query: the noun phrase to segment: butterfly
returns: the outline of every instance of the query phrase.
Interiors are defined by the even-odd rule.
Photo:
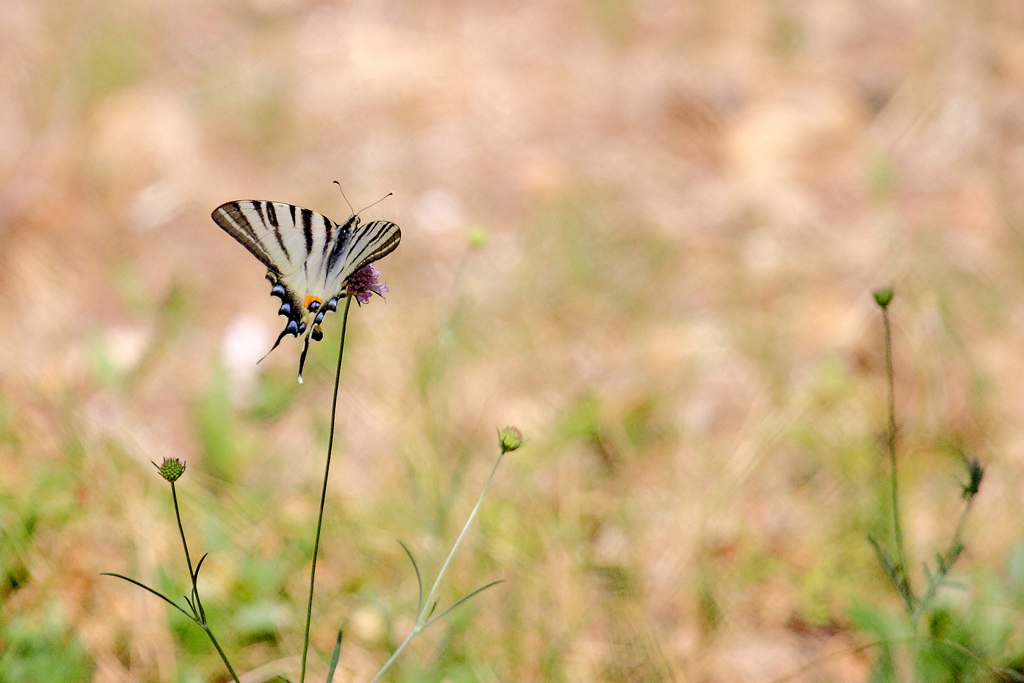
[[[363,225],[357,212],[342,225],[309,209],[285,203],[254,200],[239,200],[224,203],[212,212],[213,221],[245,247],[268,268],[267,277],[271,284],[271,295],[282,300],[279,312],[288,321],[270,351],[276,349],[284,337],[305,335],[299,366],[298,381],[302,383],[302,373],[310,340],[319,341],[324,336],[320,325],[327,312],[336,311],[339,300],[348,295],[349,279],[364,268],[392,252],[398,246],[401,236],[400,228],[392,222],[379,220]]]

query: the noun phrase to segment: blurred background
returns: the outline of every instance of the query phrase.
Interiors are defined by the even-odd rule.
[[[0,18],[0,679],[8,681],[228,681],[202,631],[144,591],[99,572],[120,571],[176,596],[189,590],[168,488],[149,462],[177,456],[189,464],[177,487],[193,557],[209,551],[199,587],[216,634],[246,680],[296,676],[340,325],[331,315],[297,385],[298,343],[290,339],[257,366],[282,325],[261,265],[209,218],[228,199],[263,199],[300,204],[342,221],[350,214],[334,179],[358,209],[394,192],[362,216],[400,224],[403,244],[378,265],[391,292],[352,312],[339,401],[339,426],[314,608],[312,672],[322,680],[338,628],[346,633],[337,681],[367,681],[411,628],[417,587],[400,538],[432,578],[467,516],[498,453],[495,427],[519,425],[530,442],[507,457],[442,591],[442,606],[492,579],[505,579],[414,641],[389,681],[681,681],[866,681],[879,650],[858,648],[881,634],[901,638],[900,606],[865,537],[887,539],[886,391],[880,313],[869,292],[891,283],[904,520],[914,571],[943,547],[960,510],[961,453],[989,466],[965,534],[967,548],[940,603],[965,644],[993,664],[1018,668],[1024,659],[1024,505],[1024,6],[1015,1],[659,0],[339,2],[303,0],[5,0]]]

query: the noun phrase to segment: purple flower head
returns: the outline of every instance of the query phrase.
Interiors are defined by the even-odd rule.
[[[383,298],[383,293],[390,290],[384,283],[378,283],[380,272],[373,264],[369,264],[349,277],[346,292],[346,296],[354,296],[359,304],[368,303],[371,294],[377,294]]]

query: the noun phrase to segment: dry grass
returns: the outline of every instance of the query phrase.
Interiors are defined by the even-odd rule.
[[[866,642],[857,605],[898,612],[864,534],[884,529],[884,408],[879,321],[869,290],[892,282],[908,532],[915,558],[930,557],[957,511],[957,448],[989,463],[951,603],[970,616],[978,633],[1021,630],[1024,443],[1024,241],[1024,14],[1016,2],[718,2],[336,3],[284,0],[75,3],[9,0],[0,15],[0,319],[6,320],[0,355],[0,649],[23,646],[18,665],[42,667],[10,680],[177,681],[226,680],[200,633],[148,596],[98,573],[119,570],[180,594],[185,578],[167,493],[147,462],[174,455],[190,463],[180,487],[189,538],[209,558],[202,590],[239,669],[248,670],[297,654],[328,414],[337,322],[310,358],[305,386],[295,386],[296,343],[277,350],[254,374],[225,360],[224,341],[243,323],[270,338],[279,325],[258,264],[210,221],[209,212],[227,199],[256,198],[299,203],[341,220],[348,211],[332,180],[360,207],[391,191],[395,195],[366,214],[402,225],[403,245],[380,264],[390,295],[354,312],[340,400],[339,455],[332,482],[312,641],[325,658],[339,626],[347,633],[339,680],[367,680],[410,626],[416,588],[396,537],[408,542],[425,566],[440,564],[496,453],[494,426],[518,424],[531,441],[506,462],[449,582],[448,600],[494,577],[507,580],[412,647],[392,680],[569,681],[773,681],[824,654]],[[865,680],[873,651],[832,658],[801,675],[808,681]],[[999,638],[992,662],[1006,664],[1024,648]],[[481,247],[467,239],[480,226],[488,237]]]

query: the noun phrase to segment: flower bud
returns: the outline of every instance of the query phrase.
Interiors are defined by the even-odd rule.
[[[186,468],[185,463],[176,458],[165,458],[159,466],[153,463],[162,477],[167,481],[171,483],[175,482],[184,472]]]
[[[873,295],[876,302],[880,307],[885,308],[889,305],[893,298],[894,294],[892,287],[884,287],[874,291]]]
[[[487,229],[481,225],[477,225],[470,228],[467,236],[469,244],[472,248],[479,249],[485,246],[489,236]]]
[[[498,431],[499,440],[499,444],[503,454],[520,448],[524,444],[524,439],[520,430],[515,427],[509,426]]]
[[[970,500],[978,493],[984,474],[984,467],[977,458],[965,458],[965,463],[968,474],[968,481],[962,486],[962,497],[966,500]]]

